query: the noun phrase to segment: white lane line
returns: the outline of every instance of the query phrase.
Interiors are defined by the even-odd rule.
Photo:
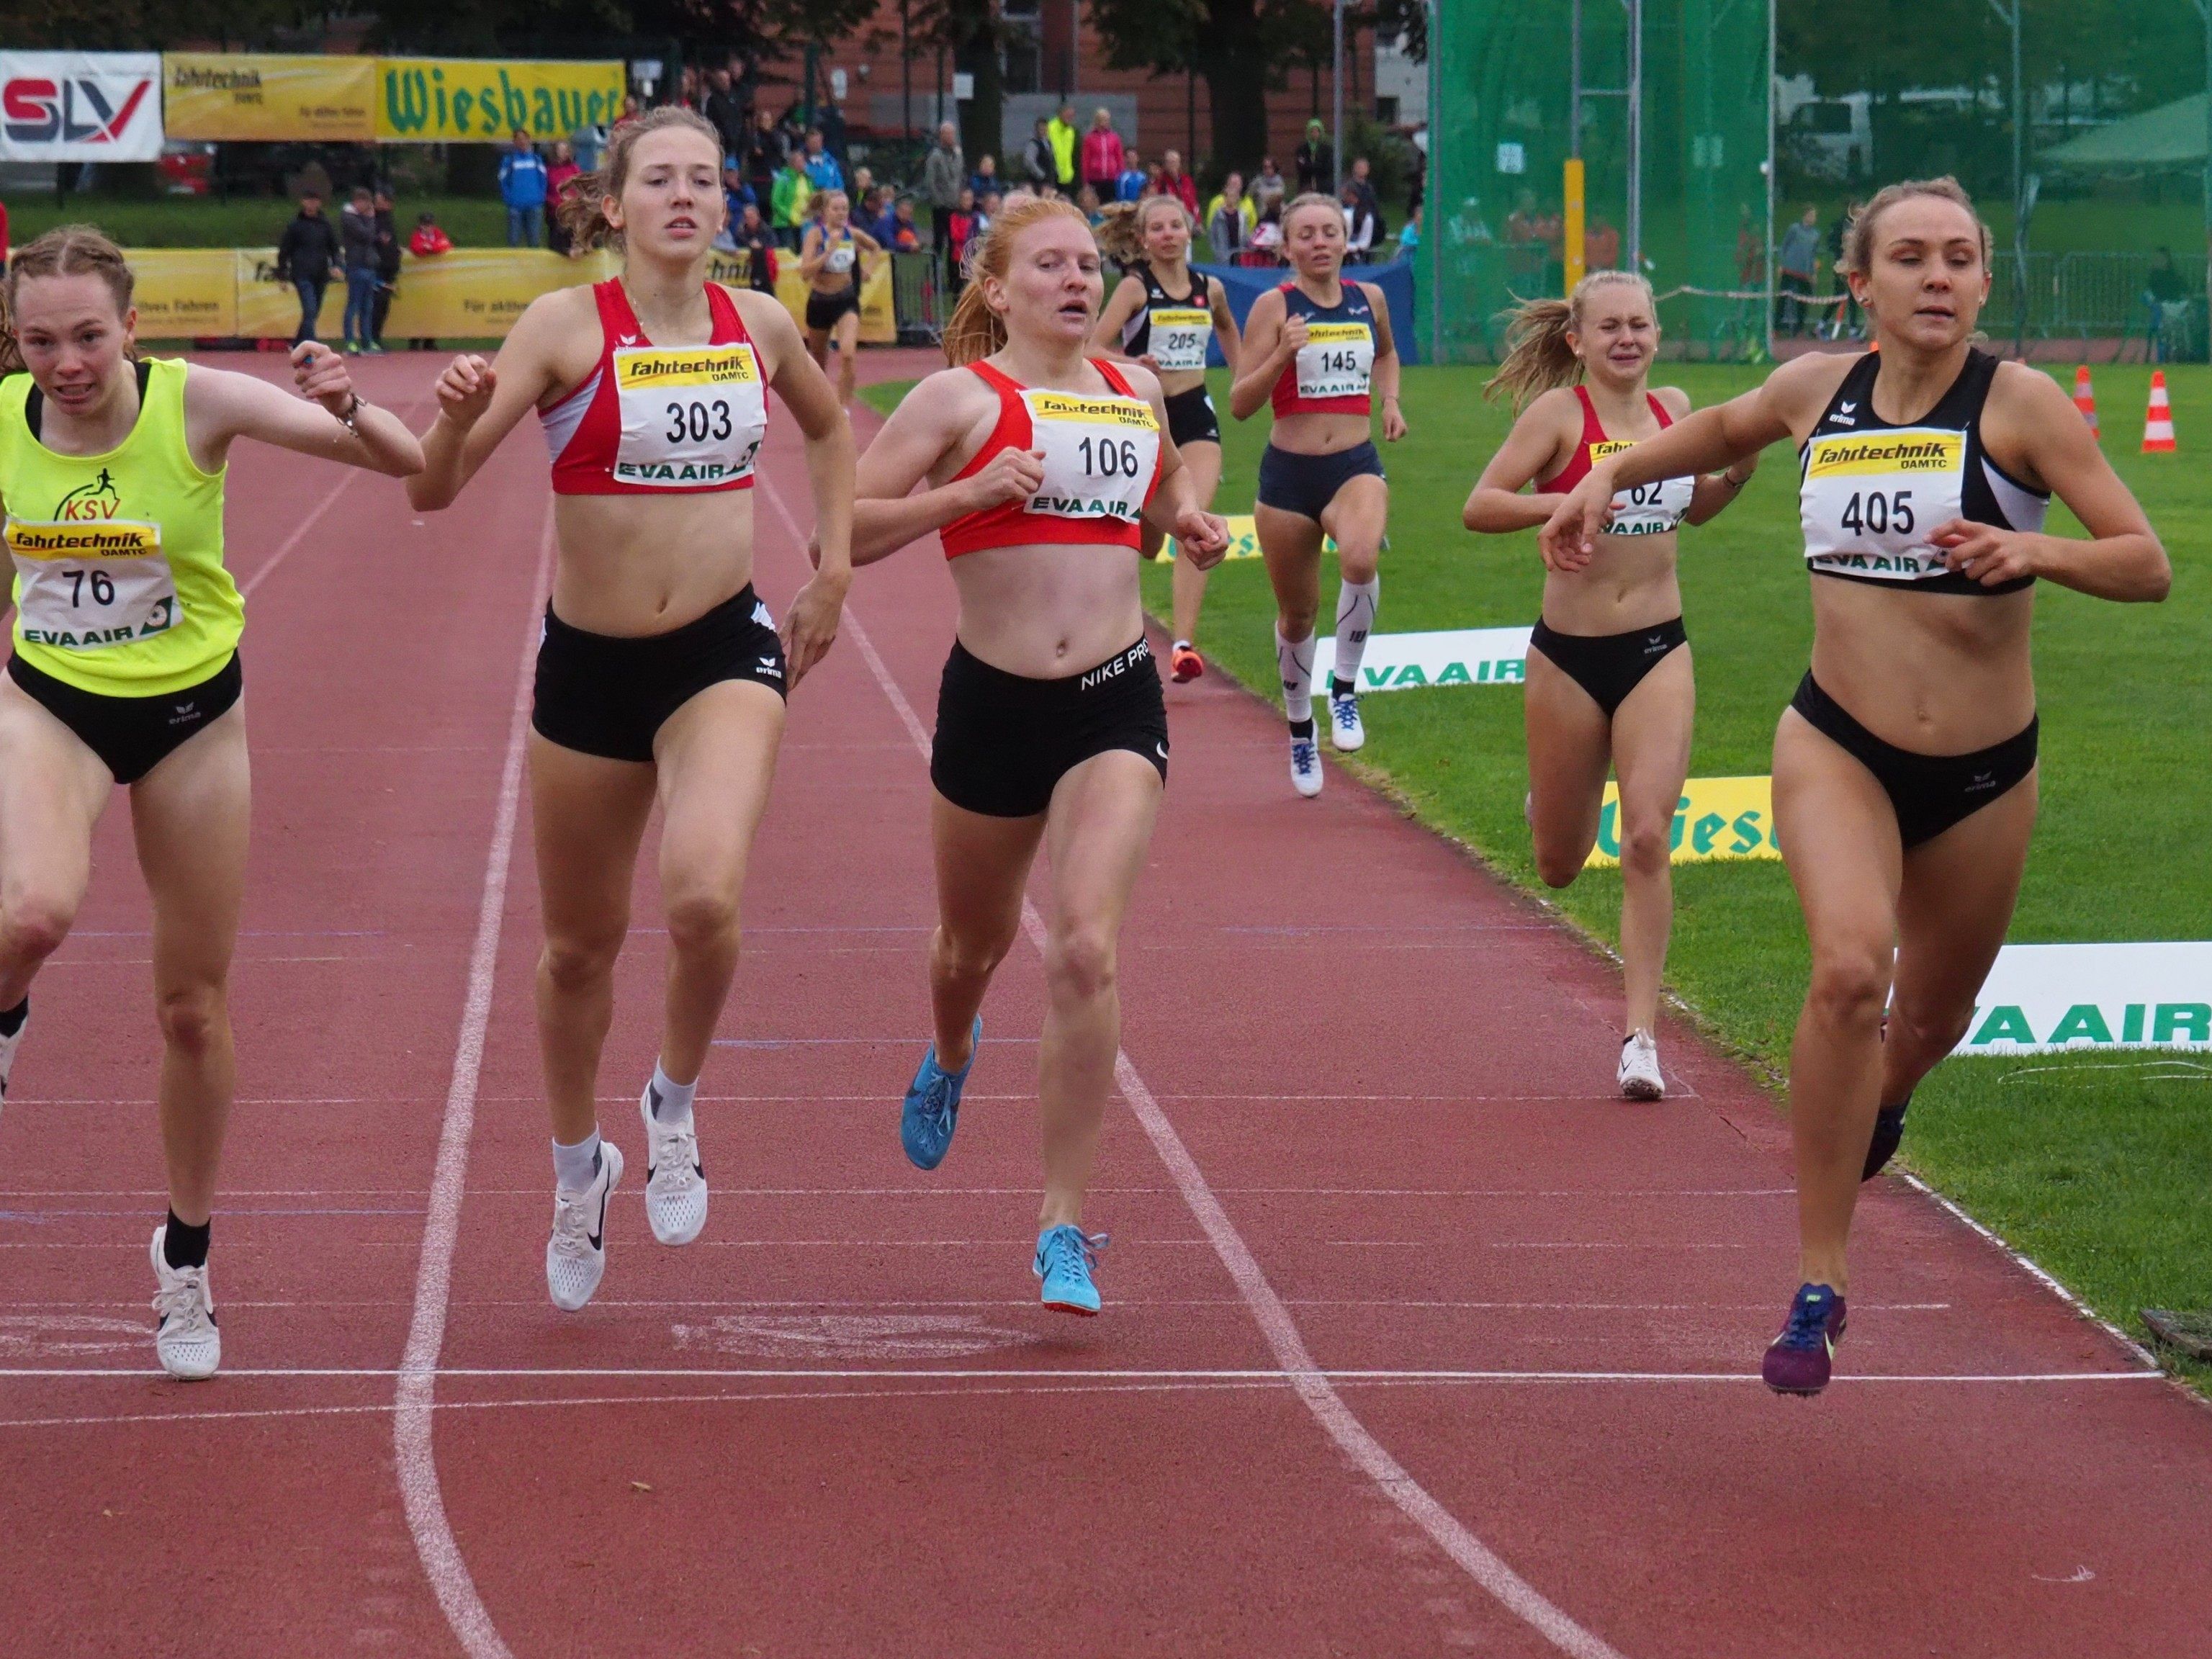
[[[1301,1372],[1278,1367],[1146,1368],[767,1367],[439,1367],[436,1375],[445,1379],[688,1379],[965,1382],[969,1381],[1133,1380],[1152,1382],[1273,1382],[1298,1389],[1307,1378],[1320,1382],[1703,1384],[1763,1383],[1758,1371],[1632,1371],[1589,1369],[1321,1368],[1310,1364]],[[2014,1373],[1880,1373],[1839,1376],[1830,1384],[1995,1385],[2164,1381],[2161,1372],[2124,1370]],[[382,1380],[409,1375],[404,1368],[296,1367],[224,1368],[226,1378]],[[0,1377],[91,1381],[157,1381],[161,1374],[149,1366],[126,1368],[61,1367],[0,1368]]]
[[[552,561],[554,522],[549,497],[524,644],[514,685],[501,787],[484,876],[464,1005],[423,1231],[413,1310],[395,1395],[393,1431],[398,1480],[409,1527],[425,1572],[450,1627],[470,1659],[513,1659],[479,1597],[446,1515],[435,1461],[432,1407],[445,1327],[477,1090],[491,1007],[508,878],[520,807],[534,662]]]
[[[1622,1659],[1617,1650],[1574,1620],[1520,1577],[1413,1479],[1364,1426],[1316,1366],[1291,1316],[1126,1052],[1116,1052],[1115,1080],[1254,1316],[1279,1366],[1324,1431],[1410,1520],[1492,1596],[1572,1659]],[[849,605],[844,624],[880,687],[926,763],[930,759],[931,738]],[[763,472],[764,492],[801,549],[807,541],[771,477]],[[1044,948],[1043,926],[1034,904],[1024,898],[1023,929],[1041,953]]]

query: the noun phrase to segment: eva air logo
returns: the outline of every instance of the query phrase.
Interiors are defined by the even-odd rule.
[[[117,517],[120,501],[108,469],[102,467],[93,483],[82,485],[66,494],[57,505],[53,516],[58,521],[74,522],[112,520]]]
[[[1977,1009],[1963,1052],[1996,1051],[2006,1046],[2037,1049],[2106,1046],[2202,1047],[2212,1042],[2212,1005],[2200,1002],[2125,1003],[2113,1006],[2085,1001],[2070,1005],[2054,1018],[2033,1006],[2006,1003]]]

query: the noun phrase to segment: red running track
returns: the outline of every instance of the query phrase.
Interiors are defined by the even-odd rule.
[[[582,1316],[554,1312],[542,1286],[549,1173],[528,990],[538,936],[516,742],[547,539],[543,462],[520,433],[456,513],[417,525],[396,487],[248,454],[234,465],[233,562],[257,588],[246,655],[258,787],[253,883],[235,988],[243,1080],[213,1259],[227,1365],[213,1384],[174,1385],[152,1370],[145,1239],[161,1209],[143,902],[119,807],[103,827],[93,902],[46,977],[0,1135],[0,1456],[11,1650],[45,1655],[1115,1654],[2170,1655],[2200,1650],[2212,1623],[2212,1417],[1928,1198],[1885,1182],[1863,1206],[1853,1328],[1838,1381],[1812,1405],[1770,1396],[1755,1366],[1786,1295],[1794,1230],[1783,1126],[1743,1074],[1679,1027],[1666,1034],[1674,1095],[1657,1108],[1611,1100],[1613,973],[1545,915],[1337,772],[1317,803],[1290,796],[1273,715],[1216,678],[1170,690],[1174,784],[1123,947],[1127,1055],[1090,1221],[1113,1231],[1100,1321],[1044,1315],[1028,1271],[1037,1173],[1032,1094],[1041,975],[1026,946],[1004,969],[957,1147],[934,1177],[904,1163],[895,1105],[926,1031],[926,724],[953,615],[949,583],[922,548],[862,575],[841,646],[799,694],[749,896],[748,950],[701,1111],[714,1208],[705,1237],[680,1253],[652,1243],[635,1180],[614,1206],[606,1285]],[[653,1056],[661,938],[641,928],[623,965],[604,1126],[635,1152],[634,1089]],[[794,435],[779,418],[757,505],[763,592],[787,600],[804,568],[788,515],[807,512]],[[404,358],[367,366],[372,394],[420,398],[429,366]]]

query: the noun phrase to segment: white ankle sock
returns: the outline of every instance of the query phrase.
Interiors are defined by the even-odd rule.
[[[587,1190],[598,1175],[600,1161],[601,1136],[596,1127],[585,1139],[571,1146],[555,1141],[551,1145],[557,1183],[562,1190],[578,1194]]]
[[[691,1118],[697,1081],[679,1085],[670,1079],[658,1061],[647,1096],[655,1121],[674,1125],[687,1121]]]
[[[1341,582],[1336,614],[1333,679],[1357,687],[1358,672],[1376,617],[1379,594],[1379,575],[1362,583]]]
[[[1273,634],[1284,694],[1285,715],[1291,724],[1297,725],[1312,720],[1311,685],[1316,653],[1316,641],[1312,635],[1295,644],[1285,640],[1278,625]]]

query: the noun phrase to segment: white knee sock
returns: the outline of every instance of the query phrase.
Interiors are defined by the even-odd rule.
[[[1341,581],[1336,615],[1333,679],[1338,690],[1357,688],[1358,671],[1376,617],[1379,595],[1379,574],[1361,584]]]
[[[596,1127],[585,1139],[570,1146],[554,1140],[552,1149],[557,1183],[562,1189],[572,1193],[586,1192],[597,1176],[600,1162],[601,1137]]]
[[[1294,726],[1312,720],[1311,686],[1316,653],[1316,641],[1312,635],[1294,644],[1285,640],[1278,625],[1273,633],[1287,719]]]
[[[697,1080],[689,1084],[678,1084],[670,1079],[660,1064],[657,1062],[647,1097],[655,1121],[676,1125],[691,1119]]]

